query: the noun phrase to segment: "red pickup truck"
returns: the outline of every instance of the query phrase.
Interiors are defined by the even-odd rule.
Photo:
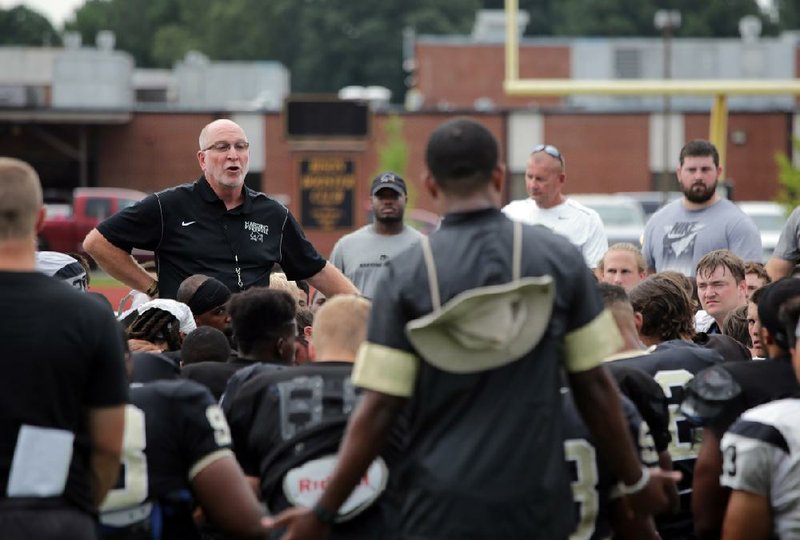
[[[121,188],[99,188],[86,187],[74,189],[72,205],[60,204],[45,204],[47,213],[44,225],[38,236],[39,250],[59,251],[65,253],[72,252],[85,253],[81,244],[85,237],[99,222],[121,210],[132,205],[145,197],[146,193],[134,190]]]

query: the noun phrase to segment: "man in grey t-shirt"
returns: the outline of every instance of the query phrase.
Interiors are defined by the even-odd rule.
[[[374,217],[374,222],[344,236],[335,244],[329,261],[351,280],[364,296],[370,298],[374,297],[377,281],[385,263],[418,241],[422,234],[403,222],[404,212],[407,199],[407,191],[404,179],[392,172],[386,172],[377,176],[372,182],[371,200]]]
[[[782,230],[777,244],[772,256],[766,266],[766,270],[772,281],[791,276],[794,270],[795,265],[800,264],[800,207],[796,207],[789,217]]]
[[[732,202],[719,196],[716,192],[717,183],[722,170],[719,164],[719,154],[713,144],[704,140],[692,140],[683,147],[680,154],[680,164],[677,170],[677,178],[683,192],[683,198],[670,203],[654,214],[646,225],[642,251],[650,271],[674,270],[693,277],[698,262],[705,254],[718,249],[730,250],[744,260],[761,260],[762,250],[760,235],[752,219],[747,216]]]

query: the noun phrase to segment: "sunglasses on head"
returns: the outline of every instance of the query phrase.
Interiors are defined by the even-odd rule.
[[[544,152],[553,157],[557,159],[563,164],[563,158],[560,152],[555,146],[547,144],[539,144],[533,148],[531,154],[535,154],[540,152]]]

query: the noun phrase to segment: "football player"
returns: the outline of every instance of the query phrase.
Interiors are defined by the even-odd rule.
[[[336,452],[344,432],[349,415],[355,406],[358,395],[350,380],[352,365],[359,347],[365,338],[370,305],[367,299],[350,295],[338,295],[325,303],[315,316],[311,341],[312,363],[276,371],[262,372],[243,384],[226,410],[230,421],[236,454],[246,474],[258,478],[263,499],[270,513],[277,513],[291,506],[313,507],[323,490],[336,462]],[[376,504],[386,488],[388,469],[383,457],[374,461],[362,483],[336,516],[331,538],[385,538],[389,531],[386,524],[391,515],[386,504]]]
[[[723,458],[720,442],[725,432],[743,411],[761,404],[791,396],[799,390],[790,359],[787,334],[777,315],[781,302],[800,295],[800,280],[787,278],[761,288],[757,311],[761,324],[761,342],[768,356],[767,361],[727,362],[703,371],[686,386],[686,397],[681,407],[683,414],[693,423],[703,427],[702,445],[698,455],[693,486],[696,496],[693,500],[696,534],[701,538],[719,538],[730,491],[719,482],[725,481]]]
[[[635,367],[649,374],[662,388],[669,404],[671,442],[668,449],[675,468],[683,474],[678,486],[680,497],[680,509],[676,514],[662,516],[657,519],[658,531],[663,539],[680,538],[692,533],[691,497],[692,493],[692,477],[697,451],[693,430],[678,409],[683,397],[683,386],[702,370],[723,361],[717,352],[692,343],[691,338],[694,334],[693,313],[689,296],[672,280],[655,275],[646,279],[630,291],[630,298],[635,312],[641,316],[637,318],[640,338],[644,344],[652,348],[649,354],[633,358],[615,360],[613,364]]]
[[[237,537],[256,538],[266,537],[260,523],[263,513],[231,450],[231,436],[225,417],[207,389],[194,382],[180,379],[157,381],[130,387],[130,403],[125,410],[125,430],[122,467],[118,483],[108,495],[100,509],[100,537],[104,539],[153,540],[164,538],[200,539],[193,519],[195,503],[199,505],[208,521],[223,532]]]
[[[658,538],[652,518],[630,515],[624,501],[624,493],[609,466],[598,453],[590,433],[580,416],[568,389],[564,388],[562,392],[563,396],[565,457],[570,465],[573,498],[578,510],[578,523],[569,540],[597,540],[608,538],[613,530],[614,537],[623,540],[654,540]],[[642,463],[647,466],[657,466],[658,458],[653,441],[648,429],[631,401],[621,395],[623,408],[632,438],[636,444]]]
[[[723,540],[765,540],[772,535],[782,538],[793,538],[800,535],[800,498],[796,495],[800,489],[800,446],[797,441],[800,430],[796,420],[800,415],[800,400],[796,394],[793,398],[774,401],[746,411],[728,430],[722,439],[723,469],[721,484],[732,489],[723,524]],[[779,319],[784,327],[788,346],[796,352],[797,323],[800,312],[800,298],[795,297],[782,303],[779,312]],[[800,365],[794,361],[795,376],[800,376]]]

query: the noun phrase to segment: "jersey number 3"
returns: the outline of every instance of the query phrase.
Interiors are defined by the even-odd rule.
[[[110,491],[101,508],[101,512],[111,511],[140,505],[146,500],[148,492],[148,476],[146,456],[144,452],[146,445],[145,416],[144,411],[128,403],[125,410],[125,429],[124,433],[122,471],[120,478],[122,485]]]

